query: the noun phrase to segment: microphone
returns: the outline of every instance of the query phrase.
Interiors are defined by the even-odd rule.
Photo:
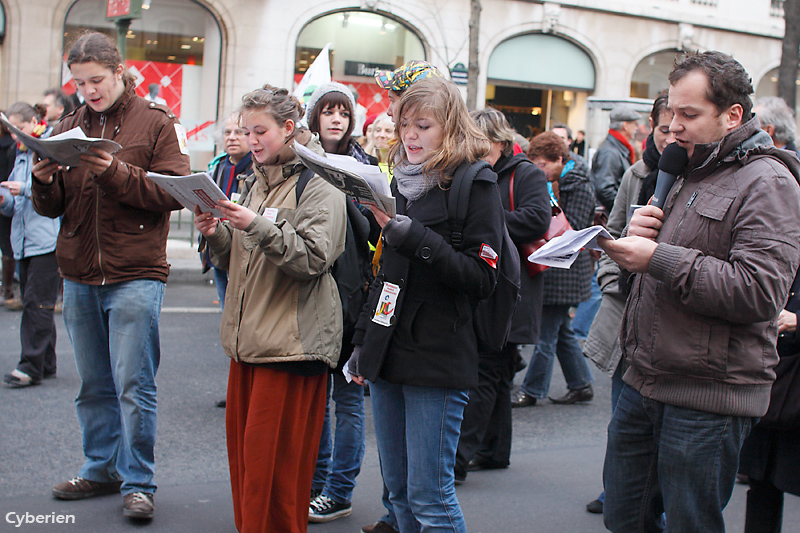
[[[654,194],[650,204],[662,209],[668,194],[678,176],[684,171],[689,159],[687,151],[677,143],[672,143],[667,145],[660,157],[658,165],[659,170]]]

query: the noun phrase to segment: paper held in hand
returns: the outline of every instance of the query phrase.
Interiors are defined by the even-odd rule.
[[[202,212],[211,212],[214,217],[223,218],[223,214],[216,207],[217,201],[227,199],[226,195],[216,184],[206,172],[183,176],[172,176],[149,172],[145,175],[172,196],[190,211],[194,211],[194,206],[199,205]]]
[[[81,128],[76,127],[68,131],[43,139],[32,137],[10,123],[4,114],[0,114],[0,121],[16,136],[18,141],[37,154],[40,159],[50,159],[64,166],[76,167],[81,165],[80,156],[91,148],[98,148],[111,154],[123,148],[120,144],[114,141],[107,139],[87,138]]]
[[[603,226],[596,225],[582,230],[567,230],[561,235],[552,239],[528,257],[528,261],[552,267],[569,269],[582,249],[603,251],[597,244],[598,237],[614,239]]]
[[[349,156],[330,154],[323,156],[319,155],[295,141],[293,146],[294,150],[303,163],[317,174],[340,190],[353,197],[360,203],[367,206],[373,206],[393,218],[396,213],[396,206],[395,199],[390,192],[388,177],[380,171],[379,167],[361,163]]]

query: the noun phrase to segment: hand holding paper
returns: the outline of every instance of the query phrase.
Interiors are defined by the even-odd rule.
[[[614,239],[603,226],[592,226],[581,230],[567,230],[561,235],[552,239],[528,257],[528,261],[552,267],[569,269],[582,249],[603,250],[598,244],[598,239]]]

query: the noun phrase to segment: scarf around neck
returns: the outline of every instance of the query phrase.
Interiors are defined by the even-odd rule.
[[[651,132],[646,141],[645,149],[643,153],[643,160],[647,168],[648,172],[642,183],[637,203],[639,205],[646,205],[654,194],[655,190],[658,172],[658,164],[660,155],[655,145],[654,138]]]
[[[398,187],[398,191],[407,199],[409,204],[421,198],[439,182],[438,173],[431,173],[427,174],[423,172],[423,164],[417,164],[415,165],[404,162],[394,167],[393,171],[393,175]]]
[[[635,164],[635,152],[633,147],[625,136],[617,130],[609,129],[609,134],[620,142],[628,149],[630,162],[631,164]]]

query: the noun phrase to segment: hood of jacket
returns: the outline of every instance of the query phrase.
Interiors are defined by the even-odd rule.
[[[776,148],[769,134],[761,129],[760,120],[754,115],[751,119],[726,135],[720,140],[712,143],[696,144],[688,164],[686,178],[690,180],[700,180],[712,173],[721,166],[734,163],[745,165],[754,157],[761,157],[768,156],[780,161],[786,166],[800,184],[800,159],[792,152]]]

